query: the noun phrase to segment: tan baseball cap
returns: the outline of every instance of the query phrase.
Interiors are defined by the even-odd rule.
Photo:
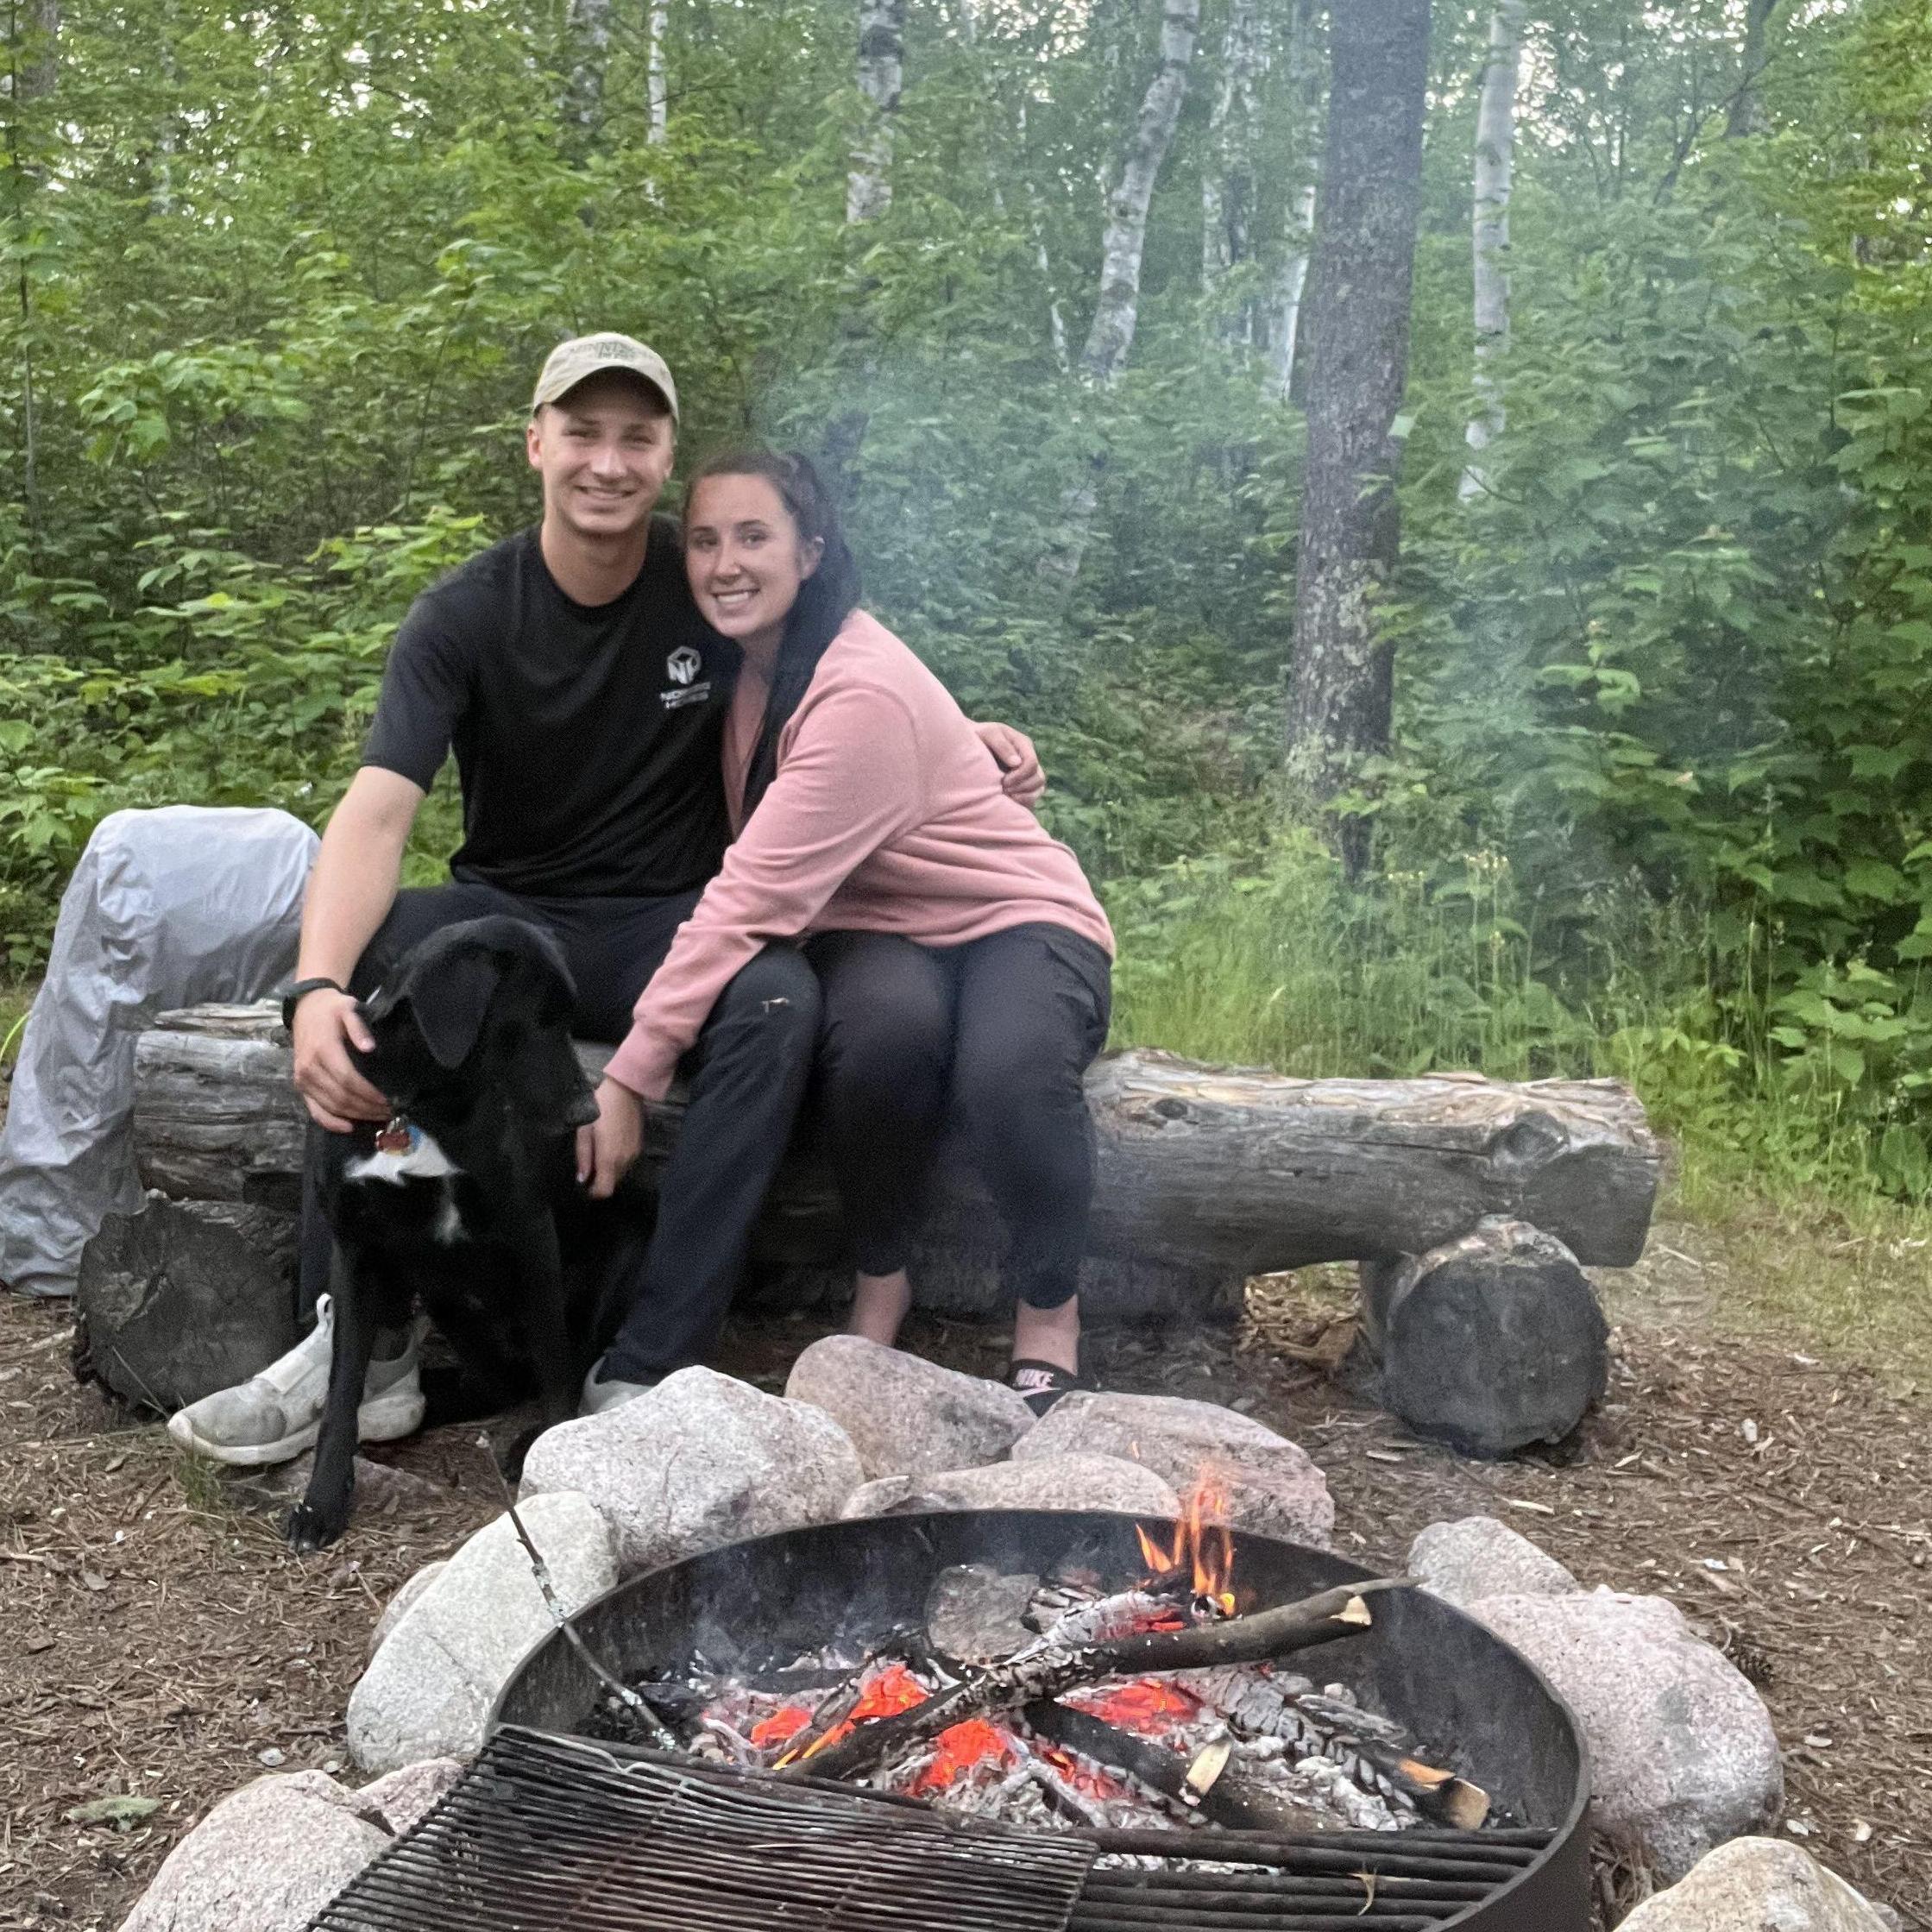
[[[569,340],[557,346],[548,357],[538,379],[532,403],[532,415],[545,405],[556,402],[584,380],[609,369],[625,370],[633,374],[658,391],[668,405],[674,425],[678,421],[679,409],[676,387],[667,364],[655,351],[631,337],[615,332],[601,332]]]

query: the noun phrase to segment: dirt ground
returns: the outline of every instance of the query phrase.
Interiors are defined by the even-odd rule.
[[[1096,1336],[1089,1364],[1105,1387],[1228,1400],[1304,1444],[1326,1473],[1337,1503],[1339,1548],[1394,1566],[1424,1523],[1482,1510],[1523,1529],[1585,1582],[1670,1595],[1762,1687],[1786,1751],[1790,1831],[1914,1928],[1932,1928],[1932,1680],[1922,1653],[1932,1545],[1932,1461],[1925,1400],[1888,1392],[1874,1375],[1713,1330],[1699,1261],[1660,1237],[1683,1268],[1611,1287],[1619,1357],[1604,1408],[1560,1454],[1485,1466],[1425,1446],[1282,1349],[1315,1343],[1340,1302],[1317,1275],[1256,1283],[1242,1327]],[[446,1553],[500,1505],[473,1429],[442,1431],[382,1453],[428,1483],[387,1512],[364,1510],[343,1543],[317,1558],[295,1559],[276,1536],[275,1505],[176,1456],[157,1425],[119,1413],[70,1373],[67,1309],[0,1296],[0,1928],[114,1927],[172,1845],[213,1801],[264,1769],[343,1765],[343,1710],[381,1603],[419,1564]],[[821,1320],[797,1317],[739,1321],[717,1365],[774,1387]],[[996,1369],[1002,1338],[987,1331],[924,1321],[908,1342],[962,1369]],[[76,1820],[76,1809],[110,1797],[144,1801],[119,1822]]]

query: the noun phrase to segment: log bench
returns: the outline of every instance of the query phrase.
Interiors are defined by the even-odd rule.
[[[1236,1311],[1248,1276],[1325,1261],[1363,1262],[1365,1334],[1377,1352],[1384,1402],[1413,1426],[1483,1454],[1567,1432],[1603,1384],[1604,1324],[1578,1264],[1631,1265],[1642,1251],[1658,1184],[1661,1150],[1630,1090],[1611,1080],[1500,1083],[1470,1073],[1391,1080],[1308,1079],[1203,1066],[1163,1052],[1138,1049],[1103,1055],[1086,1077],[1098,1151],[1098,1186],[1081,1297],[1088,1318],[1187,1319]],[[201,1007],[165,1016],[138,1041],[133,1132],[143,1185],[174,1200],[295,1210],[305,1117],[290,1084],[290,1050],[274,1005]],[[942,1158],[913,1270],[922,1306],[961,1315],[1004,1312],[994,1274],[1000,1224],[966,1163]],[[789,1155],[759,1226],[752,1273],[763,1282],[844,1268],[836,1199],[821,1163],[801,1149]],[[683,1114],[677,1100],[647,1109],[645,1147],[631,1188],[641,1205],[652,1194]],[[608,1049],[579,1047],[594,1077]]]

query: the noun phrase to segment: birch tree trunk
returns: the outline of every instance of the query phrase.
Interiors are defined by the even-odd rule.
[[[668,0],[651,0],[646,18],[647,43],[646,63],[649,121],[647,140],[651,145],[661,145],[668,139],[668,101],[666,42],[668,31]]]
[[[1768,125],[1758,83],[1766,61],[1765,40],[1770,19],[1779,0],[1748,0],[1742,52],[1740,85],[1731,104],[1726,128],[1727,138],[1738,138],[1765,131]]]
[[[1164,0],[1158,69],[1147,91],[1110,200],[1098,302],[1081,358],[1082,371],[1095,385],[1108,386],[1116,379],[1131,348],[1136,326],[1141,271],[1151,193],[1172,142],[1183,103],[1199,22],[1200,0]]]
[[[576,147],[586,149],[595,135],[602,117],[602,99],[609,54],[610,32],[610,0],[570,0],[566,19],[570,60],[563,115]]]
[[[1152,192],[1178,124],[1199,25],[1200,0],[1164,0],[1158,68],[1145,93],[1109,198],[1098,301],[1079,362],[1080,376],[1097,389],[1111,387],[1124,365],[1136,330],[1141,270]],[[1053,544],[1038,566],[1038,575],[1064,598],[1077,580],[1090,537],[1105,457],[1098,453],[1087,461],[1083,475],[1061,497],[1061,525]]]
[[[847,184],[846,221],[850,226],[878,217],[889,209],[891,197],[890,170],[893,125],[903,87],[906,0],[860,0],[857,82],[865,104],[863,128],[853,150]]]
[[[1501,368],[1509,337],[1508,211],[1512,184],[1515,98],[1519,83],[1525,0],[1498,0],[1490,22],[1488,56],[1480,98],[1473,166],[1472,232],[1474,302],[1474,412],[1466,427],[1465,440],[1471,454],[1460,479],[1457,495],[1465,502],[1487,494],[1488,484],[1482,453],[1502,434],[1505,420]]]
[[[1308,304],[1312,341],[1306,383],[1308,438],[1297,567],[1294,651],[1286,736],[1289,776],[1314,800],[1330,801],[1350,782],[1364,757],[1387,750],[1390,718],[1393,645],[1377,635],[1375,598],[1397,558],[1400,531],[1394,485],[1406,430],[1396,421],[1406,383],[1430,28],[1430,0],[1350,0],[1331,17],[1332,85]],[[1367,821],[1350,817],[1341,826],[1342,857],[1353,874],[1367,859]]]
[[[1295,0],[1291,22],[1287,65],[1294,138],[1293,151],[1301,179],[1289,202],[1285,249],[1268,330],[1268,369],[1263,392],[1273,401],[1286,401],[1291,391],[1296,353],[1300,312],[1312,245],[1318,176],[1320,102],[1315,35],[1315,0]]]
[[[1251,223],[1255,202],[1255,136],[1260,83],[1264,70],[1266,49],[1263,24],[1256,0],[1231,0],[1224,39],[1222,76],[1210,118],[1208,152],[1202,172],[1203,236],[1202,290],[1209,297],[1230,271],[1252,255]],[[1231,340],[1251,339],[1253,318],[1244,305],[1241,313],[1223,318],[1223,332]]]

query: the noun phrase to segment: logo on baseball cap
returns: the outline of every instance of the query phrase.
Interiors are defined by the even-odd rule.
[[[615,332],[601,332],[569,340],[557,346],[548,357],[538,379],[532,403],[532,415],[546,404],[554,403],[586,379],[610,369],[631,372],[658,391],[668,406],[674,425],[680,415],[676,387],[667,364],[655,351],[631,337]]]

